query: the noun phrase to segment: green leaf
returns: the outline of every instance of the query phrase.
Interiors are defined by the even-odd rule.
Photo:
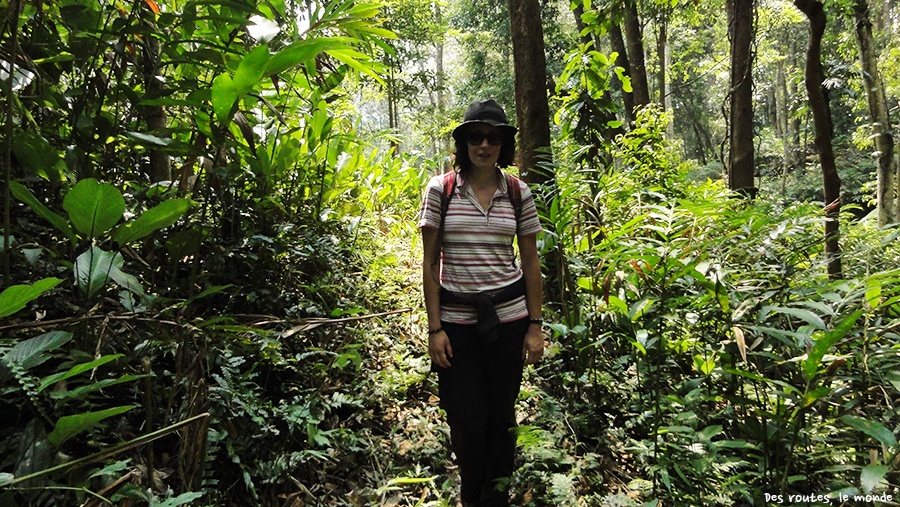
[[[91,478],[96,477],[108,475],[121,475],[116,473],[121,471],[127,469],[129,465],[130,459],[127,459],[122,461],[117,461],[94,473],[90,476]]]
[[[887,465],[867,465],[861,472],[860,483],[865,494],[869,494],[879,485],[889,469]]]
[[[95,237],[109,230],[120,220],[126,209],[125,202],[120,191],[115,187],[109,184],[102,184],[92,178],[81,180],[65,197],[63,205],[76,229],[91,238]]]
[[[721,432],[722,432],[723,428],[721,425],[713,425],[705,428],[701,431],[698,434],[699,439],[704,442],[708,442],[716,435]]]
[[[878,422],[850,415],[845,415],[841,418],[844,423],[850,426],[869,435],[888,447],[893,447],[898,445],[897,439],[891,431]]]
[[[267,67],[270,57],[268,50],[264,44],[245,55],[240,63],[233,77],[226,74],[218,75],[213,82],[211,92],[211,101],[218,120],[222,124],[228,123],[232,117],[237,101],[246,94],[255,88],[258,83],[266,74]]]
[[[176,497],[167,499],[164,501],[155,505],[155,507],[177,507],[191,502],[204,496],[205,492],[186,492]]]
[[[856,322],[863,313],[863,310],[858,310],[843,320],[838,326],[831,330],[826,332],[823,337],[818,339],[813,346],[803,364],[804,373],[808,379],[812,379],[816,374],[821,361],[826,353],[853,328]]]
[[[628,314],[631,321],[634,322],[652,311],[654,302],[652,299],[646,297],[634,303],[629,309]]]
[[[266,45],[260,45],[244,57],[238,67],[233,78],[232,84],[236,90],[239,97],[253,90],[265,75],[270,56]]]
[[[376,73],[377,65],[371,63],[365,64],[358,60],[363,59],[368,59],[367,55],[358,52],[350,49],[334,49],[326,51],[326,53],[361,73],[367,74],[383,85],[385,84],[381,77]]]
[[[127,406],[114,407],[109,409],[70,416],[63,417],[58,420],[53,431],[47,437],[50,442],[58,448],[69,439],[76,435],[93,427],[103,420],[126,412],[136,407],[134,404]]]
[[[13,285],[4,290],[0,295],[0,318],[7,317],[23,309],[30,302],[37,298],[45,292],[59,284],[63,280],[56,278],[46,278],[29,285]]]
[[[164,138],[144,133],[136,132],[127,132],[126,136],[144,146],[167,147],[176,143],[177,141],[171,138]]]
[[[73,246],[77,243],[77,237],[69,222],[62,217],[47,208],[35,198],[28,188],[15,181],[10,181],[9,186],[11,192],[16,198],[30,206],[35,213],[47,220],[65,234],[67,238]]]
[[[65,165],[60,151],[53,148],[48,141],[38,134],[29,130],[20,130],[13,135],[12,149],[18,161],[30,172],[48,181],[58,182],[62,180],[62,175]]]
[[[826,327],[824,320],[820,316],[809,310],[797,308],[768,306],[762,308],[760,313],[766,315],[770,312],[785,314],[799,318],[809,323],[818,329],[825,329]]]
[[[237,92],[234,87],[232,77],[226,74],[223,74],[216,77],[212,83],[211,92],[211,98],[213,109],[219,122],[223,124],[227,123],[231,116],[231,112],[237,100],[238,96]]]
[[[69,391],[59,390],[51,390],[48,395],[55,400],[61,400],[65,402],[73,400],[79,400],[84,398],[91,393],[96,392],[111,386],[133,381],[149,376],[147,375],[135,375],[127,374],[115,379],[110,378],[92,382]]]
[[[74,267],[74,271],[77,283],[80,289],[90,297],[94,295],[103,288],[111,277],[110,274],[117,264],[121,265],[124,262],[120,255],[105,251],[96,246],[92,246],[91,248],[80,255],[76,260]]]
[[[346,43],[354,39],[334,38],[315,38],[297,41],[287,46],[271,57],[268,61],[265,75],[274,75],[307,62],[320,53],[329,50],[349,47],[350,46]]]
[[[64,372],[48,376],[41,380],[41,384],[37,391],[41,392],[49,386],[54,384],[62,380],[65,380],[79,374],[115,360],[123,356],[125,354],[116,354],[104,356],[93,361],[77,365]]]
[[[57,348],[71,340],[74,336],[70,333],[61,331],[52,331],[18,343],[8,352],[4,358],[3,363],[11,362],[19,364],[22,368],[26,370],[43,363],[47,358],[43,353]]]
[[[192,202],[188,199],[170,199],[145,212],[136,219],[122,224],[113,231],[112,238],[121,246],[142,238],[158,230],[173,224],[190,208]]]

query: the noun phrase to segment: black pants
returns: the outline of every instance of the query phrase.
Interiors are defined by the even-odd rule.
[[[442,326],[448,335],[453,351],[450,368],[433,367],[439,374],[440,407],[445,410],[451,432],[451,444],[457,458],[461,481],[461,497],[466,504],[481,507],[505,507],[509,505],[508,492],[497,490],[497,479],[510,477],[513,473],[516,444],[513,429],[516,425],[515,404],[520,388],[523,370],[522,347],[529,323],[527,318],[497,326],[497,339],[486,346],[473,325],[462,325],[443,322]]]

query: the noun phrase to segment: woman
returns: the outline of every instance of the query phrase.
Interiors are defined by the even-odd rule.
[[[508,478],[513,473],[515,450],[515,403],[519,390],[524,366],[538,362],[543,355],[542,310],[542,283],[535,235],[541,230],[533,198],[526,184],[500,171],[513,163],[516,129],[508,124],[504,110],[493,100],[472,102],[465,113],[463,123],[452,132],[456,143],[455,172],[433,177],[426,188],[419,224],[423,237],[423,286],[429,327],[428,352],[439,377],[439,396],[451,430],[451,441],[460,471],[462,505],[484,507],[509,506],[508,492],[498,490],[498,479]],[[513,240],[517,237],[521,264],[516,262]]]

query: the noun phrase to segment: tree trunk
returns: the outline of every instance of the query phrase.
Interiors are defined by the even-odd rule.
[[[829,279],[838,279],[842,277],[842,271],[838,235],[839,231],[840,195],[841,180],[837,172],[832,144],[833,130],[829,100],[824,83],[824,74],[821,58],[821,44],[827,21],[823,4],[817,0],[794,0],[794,4],[810,19],[810,33],[806,57],[805,80],[815,128],[815,141],[823,173],[823,187],[826,218],[825,231],[825,254]]]
[[[584,23],[582,16],[584,13],[584,6],[582,2],[576,2],[572,9],[577,29],[579,33],[579,37],[582,44],[592,44],[595,49],[599,50],[598,45],[594,38],[592,33],[583,33],[587,27]]]
[[[160,46],[159,40],[149,34],[145,39],[143,51],[143,67],[145,83],[145,88],[150,97],[159,96],[163,89],[163,81],[159,71]],[[150,149],[149,154],[149,174],[152,182],[171,181],[171,162],[168,154],[158,149]],[[170,137],[166,131],[167,127],[167,113],[162,105],[148,106],[142,108],[149,132],[156,136],[164,138]]]
[[[867,93],[868,106],[873,126],[873,133],[875,149],[878,154],[877,177],[877,187],[878,225],[884,226],[898,220],[894,197],[895,190],[894,143],[890,130],[889,116],[886,96],[877,64],[877,57],[872,34],[872,26],[869,15],[869,7],[866,0],[854,0],[855,29],[863,80]]]
[[[604,125],[601,132],[603,139],[611,144],[617,135],[625,131],[620,127],[611,129],[607,125],[617,120],[615,112],[602,108],[602,117],[599,123]],[[580,34],[587,28],[581,17],[584,11],[583,3],[577,3],[573,10],[577,28]],[[585,33],[579,36],[582,44],[588,44],[590,49],[600,51],[599,42],[591,33]],[[604,90],[601,100],[605,100],[609,99],[610,90]],[[601,146],[594,146],[593,150],[599,150]],[[606,160],[607,165],[612,161]]]
[[[650,95],[645,63],[642,31],[638,14],[636,0],[625,0],[623,22],[625,29],[625,36],[627,48],[627,55],[630,63],[631,77],[631,84],[633,89],[634,107],[640,107],[650,104]]]
[[[786,186],[790,168],[793,160],[792,149],[792,144],[793,138],[790,132],[790,125],[789,110],[788,106],[789,98],[787,91],[786,79],[784,67],[784,60],[777,61],[776,92],[776,105],[777,123],[783,150],[781,189],[780,193],[782,197],[786,197]]]
[[[620,26],[617,24],[613,23],[609,30],[610,43],[612,50],[619,55],[614,63],[623,68],[623,74],[630,78],[632,74],[631,67],[628,56],[628,52]],[[633,124],[635,120],[634,107],[635,109],[635,100],[633,92],[626,92],[621,89],[622,85],[617,76],[612,81],[616,86],[618,90],[622,92],[623,102],[625,110],[625,115],[629,125]]]
[[[437,109],[439,118],[445,118],[444,71],[444,62],[443,54],[444,50],[443,37],[439,36],[436,43],[436,77],[437,99]],[[443,26],[443,20],[440,2],[434,2],[435,14],[435,18],[437,26]],[[443,139],[440,143],[441,155],[447,155],[450,151],[450,138],[443,135]]]
[[[663,111],[667,111],[667,99],[666,74],[667,68],[666,64],[667,60],[667,21],[664,15],[661,15],[657,22],[658,26],[657,47],[657,56],[659,64],[657,75],[658,101]]]
[[[754,159],[752,85],[752,53],[751,46],[753,38],[753,0],[732,0],[731,5],[731,72],[730,145],[728,175],[730,189],[754,197],[756,190],[754,183]]]
[[[551,144],[550,131],[550,119],[543,37],[540,13],[540,5],[538,0],[508,0],[515,75],[515,88],[517,120],[519,132],[519,165],[520,175],[527,183],[542,183],[553,178],[554,175],[535,170],[539,161],[548,159]]]
[[[395,94],[396,84],[394,77],[394,59],[389,56],[389,71],[386,82],[386,95],[388,111],[389,129],[393,134],[395,134],[399,128],[398,122],[395,120],[398,116],[396,111],[397,103]],[[392,154],[393,158],[399,156],[400,148],[396,135],[390,136],[390,145],[393,150]]]

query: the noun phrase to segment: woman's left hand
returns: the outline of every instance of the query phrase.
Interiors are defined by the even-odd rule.
[[[543,356],[544,348],[544,338],[542,330],[539,325],[530,325],[524,339],[522,354],[522,358],[525,365],[533,364],[539,362]]]

